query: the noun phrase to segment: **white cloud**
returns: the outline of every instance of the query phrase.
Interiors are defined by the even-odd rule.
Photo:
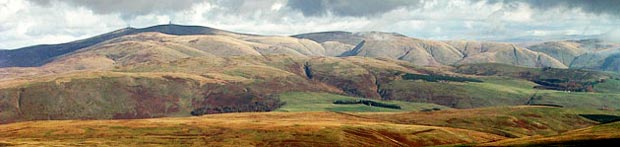
[[[327,12],[323,15],[313,16],[306,16],[299,10],[287,6],[287,0],[248,1],[238,0],[228,0],[192,1],[192,5],[180,5],[175,11],[165,13],[161,12],[144,14],[120,14],[126,11],[113,11],[102,13],[101,8],[96,11],[91,10],[87,7],[74,5],[53,0],[47,5],[39,5],[22,0],[0,0],[0,27],[0,48],[15,48],[38,44],[60,43],[85,38],[123,28],[129,24],[133,27],[146,27],[159,24],[166,24],[171,20],[176,24],[201,25],[239,32],[272,35],[291,35],[301,33],[338,30],[347,31],[376,31],[395,32],[415,37],[431,39],[483,39],[507,39],[513,37],[557,35],[594,35],[608,33],[620,24],[620,20],[607,14],[597,14],[585,12],[581,9],[563,9],[555,6],[544,11],[530,7],[525,3],[508,4],[496,3],[488,3],[484,1],[454,0],[449,1],[441,0],[425,0],[405,6],[391,7],[384,12],[376,13],[366,16],[344,16],[339,13]]]
[[[271,8],[272,11],[279,11],[284,5],[280,3],[274,3]]]
[[[32,4],[26,1],[7,0],[9,1],[0,1],[0,5],[9,9],[0,9],[0,22],[2,22],[2,28],[5,28],[0,37],[0,48],[14,48],[39,44],[49,44],[66,42],[88,37],[98,34],[104,33],[122,26],[122,21],[116,16],[94,14],[89,10],[81,8],[75,8],[62,4],[55,4],[48,7],[44,7]]]

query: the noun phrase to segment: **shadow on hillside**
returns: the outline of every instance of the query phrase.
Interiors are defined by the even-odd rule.
[[[620,121],[620,116],[611,115],[599,114],[580,114],[580,116],[591,120],[596,121],[602,124],[610,123]]]
[[[534,146],[538,147],[543,146],[617,146],[620,141],[620,138],[612,138],[610,139],[603,139],[583,140],[575,140],[569,141],[555,142],[551,142],[538,144],[534,144],[526,145],[527,146]]]

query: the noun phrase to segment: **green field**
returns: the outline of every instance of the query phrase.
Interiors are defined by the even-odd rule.
[[[383,88],[391,92],[390,98],[397,100],[425,103],[432,103],[439,104],[456,108],[471,108],[495,106],[525,105],[528,104],[545,104],[558,105],[571,108],[609,109],[614,110],[620,109],[620,97],[619,90],[616,86],[620,85],[620,81],[611,79],[599,84],[594,87],[597,92],[575,92],[535,89],[536,84],[527,80],[510,77],[504,77],[489,76],[485,77],[476,77],[484,82],[430,82],[419,80],[398,80],[382,85]]]

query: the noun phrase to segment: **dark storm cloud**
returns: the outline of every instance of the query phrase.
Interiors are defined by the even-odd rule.
[[[287,5],[292,8],[298,10],[299,10],[306,16],[316,16],[324,14],[327,10],[327,6],[325,5],[325,1],[319,0],[315,1],[299,0],[289,0],[288,4]]]
[[[287,6],[293,9],[301,11],[305,16],[319,16],[327,14],[329,12],[337,16],[352,16],[357,17],[370,16],[384,13],[396,9],[404,7],[415,7],[420,5],[419,0],[289,0]]]
[[[238,9],[248,3],[263,4],[275,2],[271,0],[260,0],[256,1],[248,0],[28,0],[40,5],[49,5],[55,2],[61,2],[76,6],[84,7],[91,10],[96,13],[101,14],[119,13],[123,19],[129,19],[137,16],[151,14],[162,14],[190,9],[194,5],[201,2],[207,1],[239,13],[254,10],[244,6],[242,10]],[[287,6],[293,9],[301,12],[306,16],[321,16],[330,13],[336,16],[346,16],[361,17],[379,15],[396,9],[405,7],[409,9],[415,9],[431,1],[413,0],[288,0]],[[486,0],[490,4],[502,3],[504,4],[525,3],[535,9],[542,11],[553,8],[557,8],[580,9],[586,12],[596,14],[607,14],[616,16],[620,16],[620,0]],[[479,2],[485,0],[470,0],[470,2]]]
[[[519,1],[511,0],[490,0],[489,3],[502,3],[506,4],[519,3],[526,3],[531,7],[535,9],[544,11],[545,10],[556,8],[579,9],[583,10],[584,12],[591,13],[599,15],[602,14],[606,14],[618,17],[620,17],[620,0],[517,0]]]
[[[108,14],[119,13],[123,19],[129,19],[141,15],[176,12],[177,11],[189,9],[195,4],[205,0],[28,0],[40,5],[47,6],[53,3],[60,2],[66,3],[72,5],[86,8],[91,10],[95,13],[100,14]]]
[[[256,1],[248,0],[28,0],[39,5],[47,6],[51,4],[60,2],[89,9],[98,14],[112,14],[116,13],[120,14],[123,19],[130,19],[136,16],[152,14],[162,14],[190,9],[195,4],[206,1],[236,13],[242,13],[256,10],[251,5],[258,7],[264,7],[261,5],[271,5],[275,0],[260,0]],[[384,13],[396,9],[406,7],[410,8],[418,6],[421,4],[420,0],[288,0],[287,5],[288,7],[301,12],[306,16],[320,16],[329,13],[339,16],[350,16],[359,17],[370,16]]]

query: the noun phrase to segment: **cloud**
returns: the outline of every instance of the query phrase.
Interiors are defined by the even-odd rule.
[[[601,35],[603,37],[601,38],[608,41],[617,42],[615,43],[620,43],[620,29],[616,28],[613,29]]]
[[[0,48],[15,48],[38,44],[60,43],[89,37],[123,28],[129,24],[133,27],[146,27],[161,24],[166,24],[171,21],[176,24],[207,26],[236,32],[271,35],[292,35],[302,33],[325,31],[375,31],[394,32],[418,38],[449,40],[456,39],[479,40],[508,40],[512,38],[552,37],[566,35],[576,35],[589,36],[615,33],[609,33],[620,24],[620,19],[617,15],[619,10],[612,7],[618,2],[601,0],[593,1],[578,1],[574,0],[562,1],[538,1],[532,0],[514,1],[490,0],[318,0],[146,0],[0,0],[0,29]]]
[[[175,12],[189,9],[192,6],[197,3],[204,2],[203,0],[28,0],[36,4],[44,6],[48,6],[52,5],[56,3],[65,3],[74,6],[83,7],[93,11],[94,13],[99,14],[120,14],[123,19],[131,19],[137,16],[143,15],[154,14],[162,14]]]
[[[585,12],[599,15],[603,14],[610,15],[617,17],[620,17],[620,0],[523,0],[519,1],[507,0],[489,0],[488,3],[501,3],[508,4],[521,3],[525,3],[529,5],[529,6],[533,8],[541,11],[545,11],[551,9],[578,9]]]
[[[28,1],[8,0],[4,1],[0,0],[0,4],[7,7],[0,7],[0,21],[3,35],[0,35],[0,48],[14,48],[40,44],[46,44],[67,42],[100,34],[116,29],[122,28],[125,24],[121,19],[114,15],[101,15],[93,13],[91,10],[84,8],[78,8],[65,4],[56,4],[48,6],[42,6],[30,3]]]
[[[37,4],[45,6],[60,2],[87,8],[98,14],[112,14],[116,13],[121,14],[122,18],[129,19],[140,15],[157,14],[163,14],[191,9],[193,5],[207,2],[214,3],[238,12],[250,12],[254,9],[240,9],[250,6],[270,5],[277,0],[27,0]],[[396,9],[405,7],[411,9],[416,9],[425,5],[425,4],[438,2],[435,0],[288,0],[287,6],[295,10],[301,11],[306,16],[323,16],[329,13],[338,16],[346,16],[361,17],[376,16]],[[485,0],[490,4],[503,3],[501,4],[512,5],[515,3],[526,3],[531,7],[538,10],[546,10],[555,8],[566,9],[579,9],[589,13],[600,14],[604,14],[620,16],[620,9],[618,9],[620,1],[616,0],[524,0],[517,1],[510,0]],[[484,0],[467,0],[467,2],[476,3]]]
[[[288,5],[290,8],[301,11],[305,16],[321,16],[330,13],[334,15],[341,16],[351,16],[358,17],[375,16],[381,14],[400,8],[405,7],[409,7],[411,8],[419,6],[420,2],[419,0],[289,0]]]

